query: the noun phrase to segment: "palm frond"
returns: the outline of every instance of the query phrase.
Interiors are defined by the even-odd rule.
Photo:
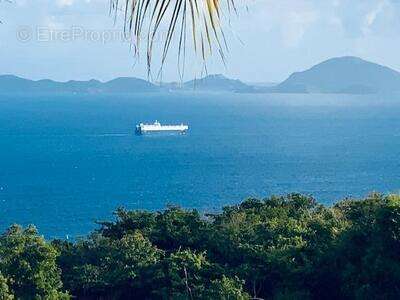
[[[187,39],[191,40],[195,53],[205,62],[207,58],[215,52],[219,54],[222,60],[225,61],[225,53],[228,49],[224,33],[221,26],[222,16],[224,15],[221,8],[222,1],[225,1],[225,5],[227,12],[236,11],[235,0],[110,0],[110,7],[112,12],[117,13],[121,9],[124,14],[124,26],[125,30],[132,38],[134,53],[138,56],[143,48],[145,49],[149,74],[151,69],[153,53],[156,41],[161,41],[161,67],[165,63],[169,52],[176,37],[178,56],[178,64],[184,64],[186,53],[187,43]],[[144,48],[140,43],[144,40],[145,42]]]

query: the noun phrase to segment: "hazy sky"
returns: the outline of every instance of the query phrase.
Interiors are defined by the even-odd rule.
[[[291,72],[302,70],[325,59],[336,56],[353,55],[389,66],[400,71],[400,0],[237,0],[239,5],[239,17],[233,16],[230,25],[225,27],[231,47],[226,68],[215,58],[208,62],[209,73],[222,73],[228,76],[254,82],[274,82],[284,80]],[[13,0],[13,3],[0,3],[0,18],[4,23],[0,27],[0,69],[2,74],[14,74],[34,79],[48,78],[60,80],[97,78],[104,81],[119,76],[146,77],[146,65],[144,60],[135,63],[129,44],[121,39],[120,28],[108,14],[108,0]],[[164,80],[174,80],[178,78],[176,63],[173,58],[164,70]],[[187,78],[200,71],[195,61],[189,57],[186,73]]]

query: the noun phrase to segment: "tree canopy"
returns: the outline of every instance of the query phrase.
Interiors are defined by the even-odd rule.
[[[32,226],[25,229],[13,225],[0,238],[0,299],[67,299],[72,296],[78,299],[282,299],[399,299],[400,292],[400,196],[373,194],[362,200],[345,199],[330,207],[321,205],[313,198],[297,194],[291,194],[283,197],[271,197],[264,199],[247,199],[238,205],[225,207],[218,213],[205,215],[196,210],[189,210],[173,207],[157,212],[117,210],[115,221],[101,223],[98,229],[85,238],[73,242],[62,240],[45,241]]]

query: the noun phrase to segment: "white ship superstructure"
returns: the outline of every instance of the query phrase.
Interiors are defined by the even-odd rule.
[[[142,134],[154,132],[176,132],[184,134],[188,131],[189,127],[190,126],[182,124],[178,125],[162,125],[160,122],[156,121],[152,124],[147,124],[141,123],[136,126],[136,133],[140,135]]]

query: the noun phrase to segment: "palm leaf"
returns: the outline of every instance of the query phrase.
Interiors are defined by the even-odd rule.
[[[205,62],[208,57],[212,55],[215,50],[220,56],[223,61],[225,61],[225,53],[228,49],[224,34],[221,25],[222,17],[221,6],[221,2],[225,1],[228,13],[236,9],[234,0],[110,0],[110,7],[112,12],[117,13],[121,9],[124,13],[124,24],[125,32],[129,34],[132,39],[134,48],[135,55],[139,55],[142,50],[141,41],[145,40],[147,63],[149,74],[151,69],[153,52],[156,40],[161,36],[161,69],[165,62],[172,45],[175,40],[173,36],[177,35],[178,65],[184,66],[185,55],[187,46],[187,37],[191,40],[195,53]],[[166,28],[165,35],[161,34],[162,28]]]

